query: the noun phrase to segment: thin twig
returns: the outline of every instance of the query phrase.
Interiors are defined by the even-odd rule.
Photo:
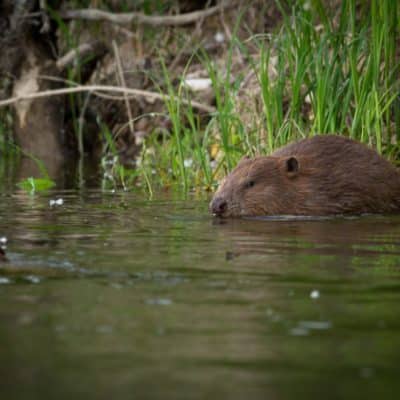
[[[178,26],[190,24],[196,22],[200,19],[213,15],[223,8],[231,7],[236,2],[224,0],[219,4],[204,10],[191,12],[178,15],[169,15],[161,16],[147,15],[139,12],[119,13],[113,13],[97,9],[88,9],[68,10],[61,13],[61,17],[65,19],[82,19],[96,21],[100,20],[109,21],[118,24],[128,24],[134,22],[147,25],[160,27],[161,26]]]
[[[50,32],[50,19],[48,15],[45,10],[47,9],[47,1],[45,0],[40,0],[39,2],[39,6],[42,11],[41,15],[42,19],[42,26],[40,30],[41,35],[42,34],[46,34]]]
[[[127,94],[126,93],[120,96],[121,95],[111,95],[103,93],[97,91],[93,91],[92,94],[98,97],[106,100],[119,101],[123,101],[126,95],[129,100],[137,97],[137,95]],[[72,80],[62,78],[48,75],[39,75],[38,78],[39,79],[57,82],[62,82],[60,83],[66,84],[70,86],[76,87],[80,86],[80,84]]]
[[[131,95],[143,97],[151,101],[158,100],[164,101],[171,99],[171,96],[139,89],[127,88],[123,88],[114,86],[102,85],[89,85],[85,86],[80,86],[69,88],[64,88],[24,94],[0,101],[0,107],[10,105],[20,101],[67,94],[89,91],[94,93],[97,91],[113,92],[122,93],[127,93]],[[213,113],[216,111],[215,107],[203,104],[193,100],[181,99],[180,100],[183,104],[192,106],[194,108],[207,113]]]
[[[117,25],[110,23],[109,25],[112,30],[117,34],[122,34],[128,38],[129,39],[131,39],[135,37],[135,34],[131,31],[123,26]]]
[[[101,46],[100,42],[94,42],[92,43],[85,43],[81,44],[77,47],[71,50],[57,60],[56,65],[59,70],[63,70],[73,64],[77,58],[82,58],[88,54],[95,52],[96,48]]]
[[[85,114],[89,104],[89,100],[90,98],[91,92],[88,92],[85,98],[80,115],[79,114],[78,123],[79,123],[78,128],[78,150],[80,157],[80,159],[83,159],[84,153],[83,132],[83,130],[85,122]]]
[[[117,46],[115,41],[113,39],[112,44],[115,58],[117,67],[119,82],[120,85],[125,88],[127,87],[124,74],[120,57],[119,50]],[[124,92],[123,94],[128,117],[129,127],[131,134],[134,135],[134,131],[133,116],[130,101],[129,103],[128,95]]]
[[[186,52],[188,48],[193,47],[193,40],[192,40],[195,36],[199,35],[204,21],[205,16],[203,16],[196,22],[196,26],[193,32],[190,36],[190,37],[179,51],[178,53],[172,62],[169,69],[173,72],[176,68],[181,59],[182,55]],[[209,5],[210,1],[208,1],[206,5],[206,7]]]
[[[91,92],[88,92],[85,98],[84,102],[78,121],[79,122],[78,129],[78,144],[79,160],[78,164],[79,182],[79,187],[83,188],[84,180],[84,175],[83,171],[84,163],[84,151],[83,134],[83,130],[85,122],[85,114],[88,107],[90,98]]]
[[[224,11],[222,8],[220,11],[220,20],[223,27],[229,43],[231,43],[232,46],[234,46],[234,49],[238,56],[241,64],[243,65],[244,64],[244,60],[240,50],[233,42],[232,44],[233,38],[232,33],[230,29],[225,20]]]

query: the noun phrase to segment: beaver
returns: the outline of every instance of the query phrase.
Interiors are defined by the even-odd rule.
[[[277,215],[298,215],[317,216],[400,212],[400,172],[374,150],[349,138],[335,135],[319,135],[292,143],[278,149],[269,156],[260,156],[253,158],[244,157],[235,168],[223,181],[217,190],[210,204],[210,210],[214,215],[222,217]]]

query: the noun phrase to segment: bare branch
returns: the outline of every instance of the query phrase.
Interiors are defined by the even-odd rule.
[[[153,26],[178,26],[190,24],[198,21],[199,19],[207,17],[217,13],[222,9],[233,6],[235,2],[224,0],[219,4],[204,10],[177,15],[167,15],[163,16],[147,15],[139,12],[119,13],[113,13],[97,9],[88,9],[68,10],[61,13],[61,17],[65,19],[82,19],[96,21],[102,20],[112,22],[118,24],[128,24],[133,22]]]
[[[59,70],[63,70],[73,64],[77,58],[81,58],[91,53],[100,53],[103,47],[98,41],[93,43],[84,43],[73,49],[57,60],[56,65]]]
[[[89,91],[96,95],[96,91],[103,92],[113,92],[143,97],[150,101],[159,100],[164,101],[172,98],[171,96],[164,94],[137,89],[103,85],[88,85],[86,86],[80,86],[69,88],[65,88],[25,94],[0,101],[0,107],[10,105],[20,101],[40,98],[59,95]],[[184,105],[190,105],[194,108],[207,113],[213,113],[217,110],[214,107],[200,103],[199,102],[185,99],[179,99]]]

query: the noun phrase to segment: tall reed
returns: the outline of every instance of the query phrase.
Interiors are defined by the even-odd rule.
[[[144,179],[147,187],[173,185],[177,183],[186,191],[194,187],[210,188],[228,171],[232,169],[243,154],[268,154],[278,147],[298,138],[320,134],[335,133],[349,136],[375,146],[379,152],[389,155],[399,154],[400,143],[399,57],[395,49],[399,38],[400,4],[391,0],[373,0],[366,2],[359,0],[343,0],[339,9],[329,6],[329,2],[319,0],[294,2],[289,10],[276,0],[282,15],[281,25],[273,34],[256,35],[242,42],[237,34],[240,18],[233,32],[223,65],[205,51],[195,52],[177,85],[172,81],[168,65],[163,63],[164,86],[158,90],[167,94],[164,101],[172,127],[171,132],[148,137],[141,159],[138,176]],[[181,99],[190,95],[184,84],[185,76],[190,63],[199,60],[210,78],[215,98],[216,112],[206,119],[198,117],[192,107],[183,104]],[[250,109],[251,116],[244,114],[240,89],[247,73],[252,70],[257,79],[258,88],[253,94],[262,104],[261,109]],[[244,65],[241,71],[237,64],[238,57]]]

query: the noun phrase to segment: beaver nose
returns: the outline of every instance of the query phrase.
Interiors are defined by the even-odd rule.
[[[218,215],[222,215],[227,209],[227,204],[226,200],[220,197],[216,197],[218,198],[213,199],[211,203],[211,207],[210,207],[213,214]]]

